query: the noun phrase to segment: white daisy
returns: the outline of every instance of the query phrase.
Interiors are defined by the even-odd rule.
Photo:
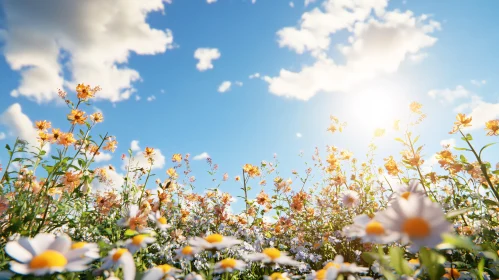
[[[131,205],[124,211],[123,216],[120,220],[118,220],[117,224],[122,227],[129,227],[130,225],[131,220],[135,218],[140,214],[140,210],[138,206],[136,205]]]
[[[409,199],[407,198],[412,195],[420,196],[424,196],[426,195],[421,185],[419,180],[418,180],[412,179],[414,180],[410,180],[408,185],[404,184],[400,184],[395,186],[394,188],[394,192],[389,198],[388,206],[389,205],[391,205],[397,198],[401,197],[405,199]]]
[[[329,274],[335,274],[348,273],[353,274],[360,273],[364,273],[368,271],[368,268],[364,267],[360,267],[353,263],[344,262],[344,260],[343,256],[339,255],[337,255],[333,261],[326,264],[324,267],[328,272],[331,270],[334,272]]]
[[[171,227],[172,226],[167,223],[167,219],[165,217],[161,216],[160,211],[157,211],[149,214],[149,219],[153,221],[159,229],[163,231]]]
[[[224,236],[219,234],[211,234],[204,238],[196,237],[190,240],[189,239],[189,244],[196,247],[207,250],[219,250],[233,246],[243,242],[233,237]]]
[[[347,190],[347,191],[343,193],[342,198],[343,205],[349,208],[353,207],[359,204],[359,197],[358,193],[352,190]]]
[[[128,250],[133,254],[143,248],[147,247],[147,245],[156,241],[156,239],[147,235],[143,234],[139,234],[126,241],[125,244]]]
[[[268,276],[264,276],[264,279],[267,280],[291,280],[291,279],[288,275],[288,273],[275,272]]]
[[[398,235],[392,233],[384,228],[380,222],[375,219],[377,218],[371,219],[366,214],[357,216],[353,220],[353,224],[344,228],[343,231],[346,236],[350,237],[354,237],[361,238],[363,242],[376,243],[381,244],[385,244],[393,242],[397,239]]]
[[[175,251],[176,253],[175,259],[180,259],[191,260],[195,258],[193,257],[201,251],[201,250],[202,249],[190,246],[186,246],[182,248],[180,248]]]
[[[215,264],[214,269],[214,273],[219,274],[227,272],[229,273],[234,271],[235,270],[242,270],[246,267],[246,263],[240,260],[238,260],[231,258],[227,258]]]
[[[41,233],[32,238],[21,238],[15,241],[11,241],[6,244],[5,251],[9,256],[17,261],[10,261],[10,270],[19,274],[32,274],[38,276],[66,271],[82,271],[88,269],[87,265],[95,259],[86,255],[90,250],[86,248],[71,249],[71,239],[66,235],[56,236],[52,234],[45,233]]]
[[[278,264],[296,266],[300,265],[301,263],[294,260],[291,257],[287,256],[287,252],[282,252],[275,248],[265,248],[267,249],[263,249],[262,253],[257,253],[246,256],[247,259],[251,261],[260,261],[264,263],[265,264]]]
[[[163,279],[168,276],[175,277],[179,272],[180,274],[181,270],[167,264],[162,264],[164,265],[159,265],[150,269],[146,271],[142,279],[143,280],[158,280]]]
[[[110,269],[115,269],[121,266],[123,270],[123,274],[124,280],[135,280],[136,269],[133,257],[131,253],[127,249],[123,248],[115,249],[110,251],[107,257],[103,259],[103,265],[97,270],[93,273],[99,275],[102,271]]]
[[[71,244],[71,249],[74,250],[79,249],[83,249],[81,248],[87,249],[87,250],[84,255],[90,258],[96,259],[100,258],[99,249],[98,245],[96,243],[78,242],[73,242],[72,246]]]
[[[398,234],[403,244],[412,243],[411,252],[416,252],[422,246],[426,246],[432,248],[441,243],[442,239],[441,235],[452,231],[452,225],[446,220],[445,215],[438,203],[434,203],[427,196],[410,196],[406,199],[400,198],[394,201],[390,208],[378,213],[377,218],[382,224],[384,228]]]

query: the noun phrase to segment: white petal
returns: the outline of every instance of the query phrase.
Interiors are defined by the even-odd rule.
[[[23,264],[12,261],[10,263],[10,270],[16,273],[25,275],[31,273],[31,270],[30,270],[28,265],[27,264]]]
[[[37,234],[34,238],[30,240],[30,243],[34,250],[36,254],[37,255],[42,253],[48,249],[54,241],[56,237],[52,234],[42,233],[39,234]]]
[[[88,266],[85,264],[77,262],[71,262],[66,265],[66,270],[69,271],[73,272],[78,271],[83,271],[88,269]]]
[[[48,248],[48,249],[53,250],[60,252],[64,254],[64,253],[68,252],[71,247],[71,240],[69,236],[65,235],[60,235],[62,236],[57,236],[54,241]]]
[[[18,261],[22,263],[26,263],[30,261],[33,257],[33,255],[16,241],[11,241],[10,243],[9,241],[5,247],[5,251],[9,256]]]
[[[120,263],[123,269],[124,279],[125,280],[133,280],[135,279],[136,269],[134,261],[132,254],[128,253],[124,253],[121,257],[118,262]]]
[[[159,280],[163,278],[164,274],[162,270],[157,268],[153,268],[149,270],[144,274],[142,280]]]

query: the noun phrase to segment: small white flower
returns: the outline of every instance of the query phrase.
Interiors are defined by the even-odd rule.
[[[425,246],[432,248],[441,243],[442,239],[441,235],[452,231],[452,225],[446,220],[445,215],[439,204],[431,201],[428,197],[422,196],[409,196],[408,199],[400,198],[394,201],[390,208],[378,213],[377,219],[383,224],[384,228],[398,234],[403,244],[412,243],[411,252],[416,252],[420,247]]]
[[[104,270],[111,269],[115,269],[121,266],[123,270],[123,274],[124,280],[135,280],[136,269],[133,257],[131,253],[127,249],[123,248],[115,249],[110,251],[107,257],[103,259],[103,263],[100,269],[94,271],[94,274],[99,274]]]
[[[330,273],[333,274],[349,273],[353,274],[360,273],[364,273],[368,271],[368,268],[364,267],[360,267],[358,266],[354,263],[348,263],[344,262],[344,260],[343,256],[339,255],[337,255],[333,261],[334,262],[330,262],[325,265],[324,269],[328,270],[328,273],[331,269],[335,273]]]
[[[172,226],[167,223],[167,219],[161,215],[159,211],[157,211],[155,212],[149,214],[150,221],[151,220],[155,223],[158,228],[159,229],[163,231],[171,227]]]
[[[219,234],[211,234],[204,238],[196,237],[190,240],[189,239],[189,244],[196,247],[207,250],[219,250],[233,246],[243,242],[233,237],[224,236]]]
[[[158,280],[163,279],[168,276],[175,277],[179,272],[180,274],[181,270],[167,264],[162,264],[164,265],[159,265],[150,269],[146,272],[145,273],[142,279],[143,280]]]
[[[148,246],[146,245],[153,243],[156,239],[152,237],[148,236],[144,234],[139,234],[126,241],[125,244],[127,248],[132,254],[138,251],[142,248],[144,248]]]
[[[267,280],[292,280],[290,279],[292,278],[288,277],[288,273],[275,272],[268,276],[264,276],[264,279]]]
[[[349,237],[356,237],[361,238],[363,242],[376,243],[381,244],[385,244],[393,242],[398,239],[398,235],[392,233],[384,228],[382,224],[374,218],[375,219],[370,219],[366,214],[355,217],[353,220],[354,224],[351,225],[344,228],[344,234]]]
[[[227,272],[229,273],[234,271],[237,270],[242,270],[246,267],[246,263],[240,260],[238,260],[231,258],[227,258],[215,264],[214,269],[214,273],[219,274]]]
[[[175,259],[180,259],[191,260],[195,258],[193,257],[201,251],[201,250],[202,249],[190,246],[187,246],[180,248],[175,251],[176,253]]]
[[[82,271],[88,269],[87,265],[95,259],[85,254],[90,253],[88,248],[71,249],[71,239],[66,235],[56,236],[52,234],[41,233],[32,238],[21,238],[15,241],[11,241],[6,244],[5,252],[17,261],[11,261],[10,266],[10,270],[19,274],[33,274],[37,276],[48,274],[59,273],[65,271]]]
[[[184,280],[204,280],[202,276],[199,274],[192,272],[188,274],[184,277]]]
[[[389,201],[388,203],[389,207],[396,199],[401,198],[407,199],[411,196],[424,196],[426,195],[419,181],[412,179],[414,180],[410,180],[408,185],[402,184],[404,185],[396,185],[394,188],[394,193],[389,197]]]
[[[73,250],[80,249],[87,249],[87,250],[84,254],[84,256],[94,259],[96,259],[100,258],[99,249],[98,245],[95,243],[79,242],[75,242],[71,245],[71,249]]]
[[[352,190],[347,190],[349,191],[344,192],[342,196],[342,199],[343,205],[349,208],[353,207],[359,204],[359,197],[358,193]]]
[[[130,220],[133,218],[137,217],[140,211],[138,206],[136,205],[130,205],[125,211],[123,217],[117,222],[119,226],[124,227],[129,227],[130,225]]]
[[[287,252],[282,252],[275,248],[265,248],[267,249],[263,249],[262,253],[257,253],[246,256],[247,259],[251,261],[260,261],[264,263],[265,264],[278,264],[296,266],[300,265],[301,263],[294,260],[291,257],[287,256]]]

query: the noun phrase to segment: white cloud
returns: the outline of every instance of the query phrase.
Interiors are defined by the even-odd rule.
[[[456,145],[456,140],[453,138],[449,138],[451,139],[445,139],[441,141],[440,140],[440,144],[443,148],[448,147],[451,149],[455,147]]]
[[[136,101],[140,101],[141,99],[141,97],[139,95],[135,95],[135,99]]]
[[[472,96],[470,103],[465,103],[455,108],[455,111],[460,112],[468,113],[472,118],[472,126],[466,129],[472,130],[477,129],[484,128],[487,121],[499,118],[499,103],[490,103],[482,100],[482,98],[478,96]]]
[[[296,137],[299,138],[303,137],[302,136],[302,134],[300,133],[296,133]]]
[[[307,6],[310,4],[315,2],[317,0],[305,0],[304,5]]]
[[[225,92],[230,90],[232,83],[229,81],[225,81],[223,82],[222,82],[218,88],[218,92],[224,93]]]
[[[92,191],[116,190],[120,191],[124,183],[124,175],[114,170],[109,169],[108,166],[102,166],[98,168],[102,168],[106,170],[106,172],[110,184],[106,185],[105,183],[101,183],[98,179],[94,179],[92,182]]]
[[[214,48],[197,48],[194,54],[194,58],[198,59],[199,60],[196,66],[196,68],[200,71],[205,71],[209,69],[213,69],[214,65],[213,67],[212,61],[215,60],[219,59],[221,55],[218,49]]]
[[[193,160],[204,160],[210,157],[208,153],[207,152],[203,152],[203,153],[196,155],[193,157]]]
[[[428,93],[429,96],[435,99],[439,99],[442,103],[451,103],[455,101],[456,99],[463,98],[467,97],[471,95],[471,92],[470,92],[461,85],[457,85],[455,89],[449,89],[449,88],[438,90],[437,89],[431,90]]]
[[[486,80],[471,80],[471,83],[474,85],[479,87],[484,85],[486,84]]]
[[[95,162],[99,163],[100,162],[108,161],[112,159],[112,155],[109,153],[105,153],[104,152],[100,153],[101,154],[95,156],[94,158]]]
[[[130,163],[130,159],[127,161],[123,161],[121,168],[122,170],[126,170],[126,167],[129,163],[131,168],[149,168],[149,160],[145,156],[138,146],[138,141],[134,140],[130,144],[132,151],[136,151],[131,162]],[[153,158],[154,162],[151,169],[162,169],[165,165],[165,156],[162,154],[160,149],[154,149],[154,153]]]
[[[132,140],[131,142],[130,149],[133,151],[140,151],[141,149],[139,145],[138,146],[139,141],[137,140]]]
[[[433,154],[429,159],[425,160],[421,167],[423,173],[427,173],[432,172],[433,169],[438,163],[437,155],[435,154]]]
[[[385,73],[392,73],[398,70],[400,64],[412,56],[420,56],[420,50],[432,46],[437,39],[428,35],[441,27],[438,22],[431,20],[425,15],[416,18],[411,11],[401,12],[397,10],[386,12],[387,0],[360,1],[348,0],[341,1],[327,0],[323,2],[322,9],[316,8],[303,14],[298,27],[285,27],[277,32],[279,45],[283,47],[287,47],[299,54],[307,52],[316,58],[315,63],[304,67],[296,72],[285,69],[281,69],[278,77],[263,77],[269,84],[269,91],[276,95],[307,100],[319,92],[345,92],[350,91],[358,85],[373,79]],[[347,44],[337,46],[346,63],[338,64],[327,55],[330,51],[331,35],[344,30],[350,32]]]
[[[209,4],[217,2],[217,0],[207,0],[208,5]]]
[[[258,73],[251,74],[249,77],[249,79],[259,78],[260,77],[260,73],[256,72]]]
[[[27,115],[22,112],[21,104],[15,103],[6,109],[0,116],[0,123],[8,128],[8,134],[14,137],[18,137],[23,140],[27,141],[29,144],[28,146],[30,151],[37,151],[31,146],[39,147],[38,134],[35,128],[33,123]],[[50,145],[46,144],[43,149],[48,153],[50,150]]]
[[[157,98],[153,95],[152,95],[146,98],[148,99],[145,99],[149,102],[153,101]]]
[[[6,134],[4,132],[0,132],[0,140],[2,140],[6,138]]]
[[[166,90],[162,89],[161,88],[160,93],[164,94],[166,92],[164,91]]]
[[[70,0],[66,1],[51,0],[43,1],[18,0],[6,2],[4,6],[6,17],[6,29],[0,31],[5,43],[3,50],[6,60],[12,69],[20,72],[21,78],[19,86],[11,92],[12,97],[23,96],[40,103],[58,100],[57,90],[65,86],[73,87],[79,82],[89,82],[95,85],[100,85],[103,90],[95,98],[104,99],[114,102],[128,99],[135,90],[132,83],[140,80],[139,72],[126,66],[131,52],[140,55],[155,55],[173,47],[173,36],[170,30],[153,29],[146,20],[151,12],[164,11],[164,0],[136,1],[91,0],[85,1]],[[68,81],[63,77],[69,77]]]
[[[289,6],[292,8],[294,8],[294,3],[293,2],[289,2]]]
[[[424,53],[420,53],[414,54],[409,55],[409,59],[414,62],[417,63],[423,60],[428,57],[428,53],[422,52]]]
[[[243,86],[243,82],[239,81],[235,81],[234,84],[237,86],[242,87]]]

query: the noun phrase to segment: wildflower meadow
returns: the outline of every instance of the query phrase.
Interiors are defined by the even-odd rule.
[[[400,146],[400,157],[392,156],[384,158],[384,166],[376,166],[374,159],[376,148],[373,144],[364,158],[358,158],[342,147],[329,146],[316,150],[306,172],[293,171],[291,178],[280,177],[277,157],[273,162],[248,163],[241,167],[241,174],[231,178],[224,174],[223,180],[234,180],[239,186],[241,212],[230,211],[234,195],[219,190],[216,182],[201,193],[197,193],[191,176],[190,155],[171,154],[172,166],[159,174],[150,173],[156,150],[147,146],[141,153],[149,162],[149,168],[135,168],[132,150],[121,158],[128,163],[123,185],[118,188],[92,191],[92,182],[109,183],[108,172],[115,167],[93,168],[94,158],[104,151],[115,152],[119,140],[109,134],[97,135],[92,132],[96,126],[106,126],[101,111],[88,115],[85,111],[102,89],[79,83],[73,95],[60,91],[59,96],[67,106],[67,127],[55,128],[48,119],[35,121],[39,144],[33,147],[21,139],[6,145],[9,157],[2,169],[0,196],[1,278],[21,279],[302,279],[494,279],[499,276],[498,246],[499,166],[483,160],[490,144],[476,145],[471,134],[462,131],[470,126],[471,117],[457,113],[455,124],[449,123],[449,133],[461,136],[461,148],[445,148],[436,154],[442,173],[424,172],[421,167],[424,148],[412,130],[426,120],[423,105],[415,102],[406,105],[410,116],[406,122],[396,121],[393,128],[401,135],[392,141]],[[328,132],[338,134],[348,129],[348,124],[331,115]],[[499,120],[489,120],[483,132],[492,142],[499,134]],[[270,183],[254,197],[247,194],[265,180]],[[215,164],[208,159],[211,174],[215,174]],[[46,146],[53,148],[50,156],[46,156]],[[382,179],[385,172],[396,180]],[[375,132],[375,137],[382,137],[383,130]]]

